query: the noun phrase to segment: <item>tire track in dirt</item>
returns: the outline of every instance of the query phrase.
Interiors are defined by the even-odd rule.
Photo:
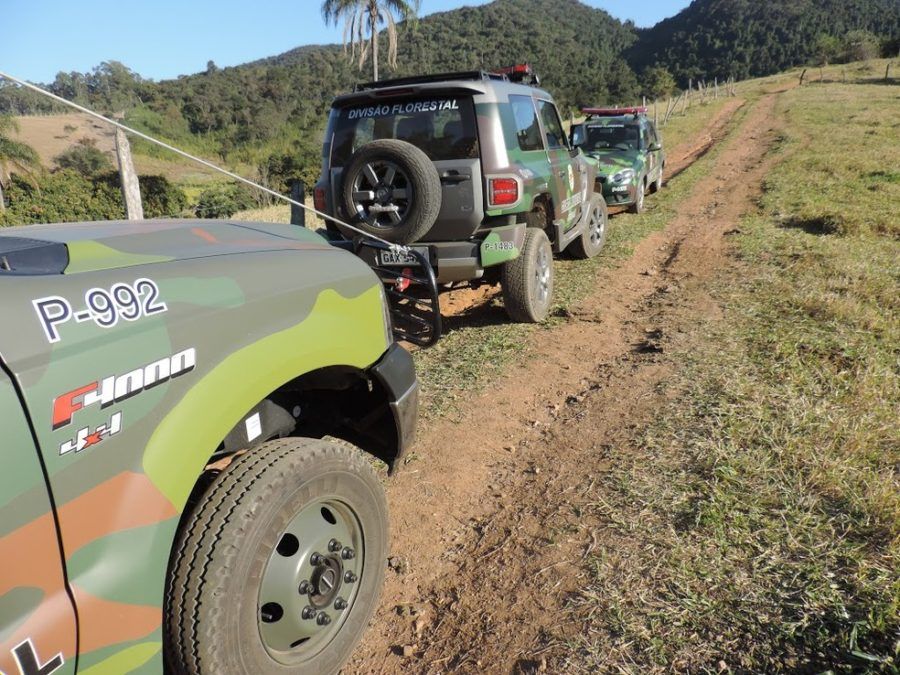
[[[703,131],[698,137],[675,148],[666,158],[666,180],[670,180],[688,168],[707,153],[725,136],[729,122],[740,108],[746,103],[743,99],[730,99],[713,117]],[[482,285],[474,288],[460,288],[441,295],[441,312],[444,317],[451,317],[459,315],[490,302],[502,292],[497,285]],[[626,207],[609,207],[612,214],[623,212]]]
[[[642,240],[629,260],[597,277],[598,292],[579,306],[567,324],[533,334],[527,358],[491,389],[473,398],[459,420],[438,420],[423,435],[415,451],[426,460],[412,463],[387,485],[392,518],[392,562],[380,608],[373,625],[345,672],[366,673],[437,672],[531,672],[556,646],[566,594],[577,587],[581,558],[603,546],[603,523],[579,521],[570,510],[584,484],[602,483],[606,450],[635,431],[657,406],[655,387],[671,368],[661,353],[688,333],[693,317],[715,315],[717,308],[703,290],[703,284],[727,259],[724,235],[751,206],[770,162],[765,155],[775,137],[774,93],[757,102],[718,156],[709,178],[698,183],[665,229]]]

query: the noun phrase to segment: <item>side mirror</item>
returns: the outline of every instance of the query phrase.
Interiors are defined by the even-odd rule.
[[[580,147],[584,141],[584,126],[579,124],[577,125],[573,125],[570,131],[569,137],[570,147],[575,148]]]
[[[648,148],[649,153],[650,152],[656,152],[662,150],[662,144],[660,143],[651,143]]]

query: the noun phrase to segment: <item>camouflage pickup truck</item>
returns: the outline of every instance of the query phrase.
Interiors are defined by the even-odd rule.
[[[632,213],[643,212],[645,192],[657,193],[662,187],[664,179],[665,155],[660,137],[654,123],[648,117],[646,107],[627,108],[585,108],[581,111],[588,116],[584,123],[573,125],[570,131],[570,142],[585,153],[589,161],[596,164],[599,187],[608,205],[613,207],[628,206]]]
[[[4,675],[119,674],[335,673],[365,630],[380,594],[388,545],[387,507],[373,457],[394,469],[414,437],[418,387],[410,355],[394,343],[382,284],[365,263],[303,228],[218,221],[143,221],[31,226],[0,231],[0,425],[3,435],[0,487],[0,670]]]

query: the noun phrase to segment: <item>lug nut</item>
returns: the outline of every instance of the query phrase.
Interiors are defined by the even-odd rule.
[[[331,620],[329,616],[324,613],[320,613],[316,619],[318,625],[323,626],[330,624]]]
[[[311,556],[310,560],[310,564],[314,566],[318,566],[324,562],[323,556],[317,552],[314,552]]]
[[[318,613],[316,609],[310,606],[306,606],[301,613],[301,618],[304,620],[309,620],[315,618]]]
[[[312,594],[313,590],[312,586],[309,582],[304,580],[299,585],[298,590],[299,594],[303,595]]]
[[[328,545],[328,550],[333,553],[337,552],[342,549],[342,545],[337,539],[331,539]]]
[[[351,571],[347,571],[344,575],[344,582],[349,584],[353,583],[357,580],[357,576]]]
[[[355,553],[353,549],[348,547],[344,547],[341,552],[341,557],[345,560],[349,560],[355,558]]]
[[[339,611],[344,610],[347,606],[347,601],[340,597],[337,597],[334,603],[334,608]]]

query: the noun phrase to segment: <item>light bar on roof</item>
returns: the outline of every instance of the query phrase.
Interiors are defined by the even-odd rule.
[[[637,115],[646,114],[648,109],[644,106],[637,106],[635,107],[590,108],[582,108],[582,113],[592,116],[610,116],[633,115]]]

